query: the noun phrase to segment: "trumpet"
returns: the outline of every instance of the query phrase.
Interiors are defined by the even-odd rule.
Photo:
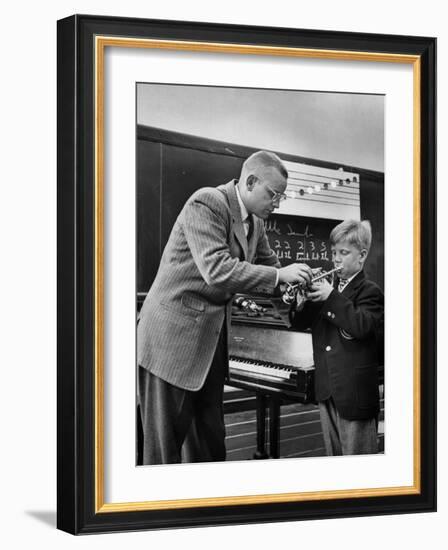
[[[309,289],[312,284],[316,282],[325,278],[329,278],[329,282],[332,283],[333,281],[334,274],[340,271],[343,268],[341,266],[325,272],[323,272],[321,267],[316,270],[316,276],[313,277],[309,285],[304,285],[299,283],[292,285],[288,283],[285,291],[282,296],[282,299],[285,304],[290,305],[295,301],[297,301],[297,307],[300,307],[306,300],[305,291]]]

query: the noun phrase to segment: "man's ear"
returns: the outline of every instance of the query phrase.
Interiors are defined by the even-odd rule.
[[[254,187],[256,182],[257,182],[257,178],[254,174],[250,174],[246,179],[246,185],[248,190],[252,191]]]
[[[360,259],[361,265],[363,265],[367,257],[368,252],[367,249],[362,249],[360,252]]]

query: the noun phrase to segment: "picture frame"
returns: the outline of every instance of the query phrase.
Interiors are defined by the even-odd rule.
[[[73,534],[330,518],[436,511],[436,175],[436,42],[434,38],[227,25],[218,24],[75,15],[58,22],[58,421],[57,527]],[[207,53],[234,56],[269,56],[274,59],[293,58],[336,60],[342,63],[377,62],[412,66],[413,80],[413,191],[413,363],[410,367],[413,372],[413,481],[410,485],[375,488],[235,496],[231,494],[205,498],[153,500],[148,498],[141,502],[108,502],[105,498],[104,440],[105,436],[104,375],[105,270],[104,253],[108,238],[105,226],[107,189],[104,158],[108,110],[105,105],[105,83],[108,77],[104,54],[108,48]]]

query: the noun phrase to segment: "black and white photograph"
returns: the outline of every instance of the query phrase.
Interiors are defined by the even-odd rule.
[[[275,1],[246,2],[101,0],[38,3],[28,0],[6,3],[2,13],[2,102],[1,287],[2,547],[8,549],[85,550],[136,548],[194,550],[276,550],[281,546],[320,550],[440,549],[448,536],[448,406],[444,343],[448,295],[447,274],[448,194],[443,165],[448,145],[448,29],[443,2]]]
[[[433,38],[244,26],[73,15],[58,22],[58,264],[60,285],[58,291],[58,528],[75,533],[273,522],[427,511],[435,510],[435,357],[434,142],[435,42]]]
[[[190,463],[371,455],[384,453],[387,424],[384,413],[385,396],[384,333],[387,306],[384,302],[384,191],[385,95],[377,94],[188,85],[140,82],[136,83],[136,369],[136,462],[138,466]]]

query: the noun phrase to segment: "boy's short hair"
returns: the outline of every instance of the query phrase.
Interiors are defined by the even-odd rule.
[[[346,241],[360,250],[366,249],[368,253],[371,245],[372,238],[371,223],[367,220],[360,221],[356,220],[345,220],[332,229],[330,236],[330,244],[333,245],[342,241]]]

